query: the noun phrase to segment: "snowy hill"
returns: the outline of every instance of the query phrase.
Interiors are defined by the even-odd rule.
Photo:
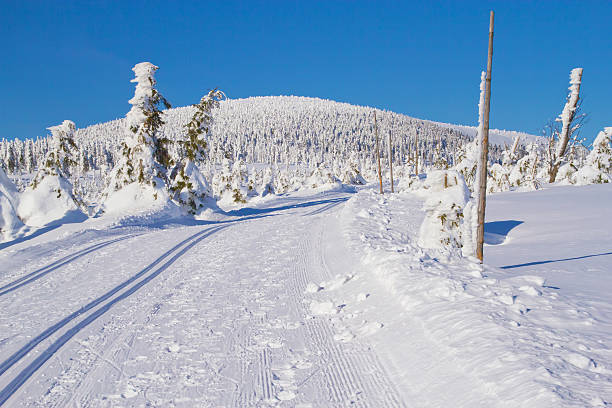
[[[353,105],[315,98],[288,96],[268,96],[223,101],[219,109],[215,111],[212,136],[209,140],[209,155],[212,163],[220,163],[225,156],[235,159],[241,156],[247,163],[290,164],[302,163],[312,166],[319,162],[332,163],[344,160],[353,153],[372,162],[375,149],[373,108]],[[432,162],[435,155],[445,157],[449,163],[453,163],[454,156],[461,146],[474,137],[474,128],[443,124],[419,119],[387,111],[377,111],[379,137],[385,141],[391,131],[396,163],[404,163],[415,154],[417,143],[422,162]],[[75,140],[81,150],[82,160],[89,162],[94,169],[110,166],[118,160],[120,143],[125,137],[125,119],[122,118],[76,130]],[[0,156],[9,175],[32,171],[48,149],[48,138],[34,140],[0,141]],[[165,111],[162,133],[174,141],[184,134],[184,127],[193,113],[193,107],[181,107]],[[503,144],[511,142],[516,132],[491,130],[491,142],[499,144],[491,149],[490,158],[492,162],[500,160]],[[534,136],[522,135],[526,141]]]

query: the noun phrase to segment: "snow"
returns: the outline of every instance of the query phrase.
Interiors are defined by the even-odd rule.
[[[16,209],[18,204],[18,193],[13,183],[8,178],[2,168],[0,168],[0,242],[7,241],[15,238],[19,230],[23,227],[23,223],[17,215]]]
[[[246,204],[207,221],[193,219],[152,199],[154,192],[125,187],[112,198],[104,216],[60,226],[0,248],[0,402],[10,406],[254,406],[477,407],[571,407],[604,406],[612,401],[612,315],[610,261],[611,224],[608,207],[612,194],[611,185],[553,187],[537,191],[501,193],[488,197],[485,266],[440,247],[428,249],[419,245],[419,232],[428,214],[422,209],[426,200],[452,194],[452,201],[466,201],[466,187],[449,171],[444,189],[444,172],[431,174],[417,189],[381,196],[373,185],[358,188],[358,192],[305,190]]]
[[[17,210],[19,216],[28,226],[39,227],[69,222],[78,222],[83,221],[86,217],[76,204],[72,195],[72,186],[69,181],[62,177],[57,175],[46,175],[41,179],[36,188],[28,187],[20,197],[19,205]]]

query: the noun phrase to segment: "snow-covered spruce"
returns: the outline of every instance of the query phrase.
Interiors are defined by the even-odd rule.
[[[612,127],[607,127],[602,131],[600,131],[593,144],[593,148],[587,157],[585,165],[573,175],[573,183],[581,185],[598,183],[608,183],[612,182]]]
[[[121,157],[110,174],[108,186],[105,193],[105,210],[109,210],[109,204],[120,204],[121,200],[113,198],[114,194],[129,185],[135,185],[130,188],[132,196],[136,198],[151,194],[155,200],[160,199],[164,201],[168,200],[166,189],[167,172],[171,162],[168,146],[170,140],[166,137],[159,134],[159,129],[164,123],[160,109],[161,104],[170,109],[170,105],[166,100],[155,88],[156,83],[154,75],[158,67],[148,62],[141,62],[132,68],[136,77],[131,81],[136,83],[135,96],[128,102],[133,106],[126,116],[125,127],[126,138],[121,145]]]
[[[534,142],[527,147],[528,154],[519,160],[518,161],[510,173],[509,178],[509,182],[512,187],[531,190],[535,190],[541,187],[537,175],[539,158],[538,160],[538,147]]]
[[[446,171],[436,170],[428,173],[422,190],[418,190],[418,194],[425,198],[424,209],[426,215],[419,232],[418,244],[424,248],[437,249],[458,254],[463,245],[464,240],[471,241],[470,237],[464,236],[471,233],[471,228],[464,228],[464,210],[470,201],[470,192],[460,172],[450,170]]]
[[[60,125],[48,128],[52,135],[52,142],[51,149],[47,154],[42,165],[28,187],[21,196],[17,210],[19,217],[28,225],[38,227],[54,222],[73,220],[81,220],[85,217],[81,210],[82,204],[81,200],[74,195],[72,183],[68,180],[71,174],[71,168],[76,165],[76,155],[78,151],[73,139],[76,128],[74,122],[66,120]]]
[[[208,92],[195,107],[195,112],[190,122],[186,126],[186,136],[184,140],[178,141],[178,161],[172,172],[170,189],[172,198],[191,214],[195,214],[204,208],[213,205],[212,193],[206,180],[199,167],[205,159],[206,155],[207,143],[206,139],[210,137],[213,118],[212,111],[219,106],[219,101],[226,97],[221,91],[215,89]]]

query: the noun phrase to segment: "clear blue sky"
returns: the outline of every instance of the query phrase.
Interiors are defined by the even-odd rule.
[[[591,116],[582,134],[590,140],[605,125],[612,126],[612,1],[497,1],[412,2],[352,1],[137,1],[0,0],[0,88],[3,94],[0,112],[0,138],[23,138],[46,134],[45,128],[70,118],[80,127],[125,116],[133,90],[131,66],[145,60],[158,65],[158,88],[175,107],[195,103],[207,89],[219,86],[230,98],[287,94],[325,98],[357,104],[375,106],[425,119],[475,125],[480,71],[486,68],[487,35],[490,8],[496,11],[492,96],[491,127],[537,132],[562,110],[571,67],[584,66],[583,86],[584,108]]]

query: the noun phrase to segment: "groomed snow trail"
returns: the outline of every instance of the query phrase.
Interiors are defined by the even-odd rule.
[[[357,262],[342,242],[328,242],[340,233],[335,219],[348,195],[337,194],[324,196],[292,198],[276,201],[269,207],[236,212],[237,217],[224,222],[186,226],[168,226],[162,229],[110,229],[93,237],[85,233],[63,239],[59,232],[58,241],[14,252],[14,264],[24,266],[0,275],[0,403],[9,406],[190,406],[314,406],[401,407],[405,405],[379,354],[368,341],[368,336],[347,335],[341,325],[345,304],[333,300],[335,291],[352,278]],[[51,256],[53,248],[75,248],[67,253]]]

